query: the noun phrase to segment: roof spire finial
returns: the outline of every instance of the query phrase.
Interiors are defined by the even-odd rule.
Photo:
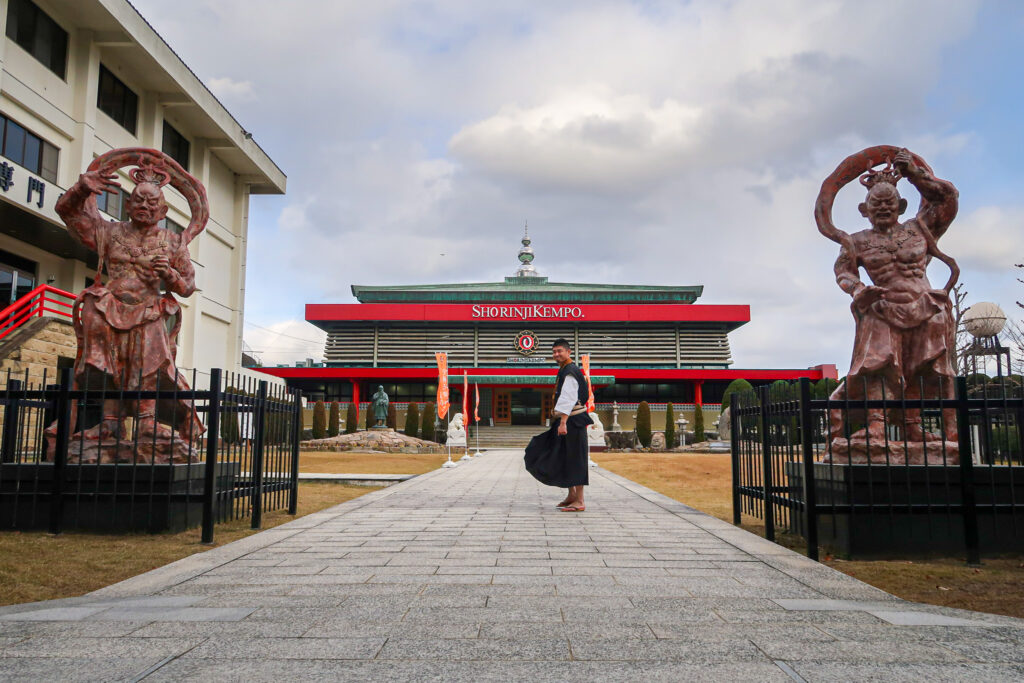
[[[539,276],[532,264],[534,257],[533,249],[530,247],[531,241],[528,234],[528,219],[524,224],[524,235],[521,241],[522,247],[519,251],[518,258],[520,262],[520,266],[515,273],[516,277],[534,277]]]

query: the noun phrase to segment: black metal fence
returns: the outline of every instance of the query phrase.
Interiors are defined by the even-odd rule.
[[[202,542],[211,543],[216,523],[251,517],[251,528],[260,528],[264,511],[287,509],[293,515],[297,508],[298,448],[301,425],[301,393],[242,376],[212,369],[207,389],[196,389],[194,372],[190,389],[112,390],[104,388],[73,389],[70,369],[64,369],[55,385],[45,375],[33,383],[27,374],[18,379],[8,376],[0,394],[3,421],[0,430],[0,528],[23,529],[118,531],[167,531],[202,526]],[[163,414],[174,427],[156,423],[154,416]]]
[[[920,399],[923,390],[874,400],[851,400],[850,395],[867,396],[868,391],[838,392],[831,397],[813,397],[810,381],[803,379],[798,385],[761,387],[759,392],[732,396],[730,406],[734,523],[739,524],[743,513],[763,520],[767,539],[774,541],[780,531],[804,537],[808,556],[817,560],[820,545],[845,556],[903,556],[965,552],[969,562],[978,563],[981,553],[1020,552],[1024,547],[1024,399],[1015,380],[956,377],[952,387],[938,387],[943,399]]]

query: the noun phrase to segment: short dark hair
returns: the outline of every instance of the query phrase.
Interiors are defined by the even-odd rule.
[[[552,343],[552,348],[557,347],[563,347],[571,352],[571,347],[568,341],[564,338],[558,338]]]

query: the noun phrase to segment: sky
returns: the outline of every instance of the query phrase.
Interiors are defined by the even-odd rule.
[[[1024,5],[1014,0],[902,0],[693,0],[686,2],[623,0],[375,2],[327,0],[131,0],[137,8],[289,177],[287,195],[251,197],[244,339],[266,365],[323,357],[323,333],[303,320],[305,303],[353,303],[350,286],[495,281],[513,273],[524,223],[528,219],[539,272],[553,281],[705,286],[699,304],[750,304],[752,321],[730,335],[735,368],[798,368],[833,362],[843,375],[850,361],[854,327],[847,296],[835,285],[832,268],[839,247],[819,234],[811,212],[822,181],[846,156],[877,143],[908,147],[960,190],[960,214],[939,245],[958,261],[969,302],[994,301],[1013,318],[1024,295],[1014,264],[1024,261],[1023,127]],[[838,194],[834,219],[848,233],[869,227],[856,209],[864,190],[855,183]],[[934,287],[941,287],[949,272],[938,262],[928,269]],[[900,189],[915,211],[919,196],[904,180]]]

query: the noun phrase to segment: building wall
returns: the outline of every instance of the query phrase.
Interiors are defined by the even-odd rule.
[[[137,76],[142,65],[124,55],[138,55],[138,50],[128,53],[109,36],[99,36],[75,25],[72,17],[81,9],[57,2],[40,0],[36,4],[69,33],[66,82],[5,35],[9,0],[0,1],[0,111],[59,149],[57,184],[46,182],[46,202],[42,208],[26,202],[24,181],[0,195],[0,200],[16,205],[28,219],[41,219],[63,228],[52,207],[56,197],[74,182],[94,157],[118,147],[161,147],[165,119],[191,142],[189,172],[205,185],[210,201],[211,218],[205,231],[189,245],[199,291],[183,303],[183,321],[179,340],[178,365],[186,372],[194,368],[205,375],[212,366],[239,371],[241,358],[249,184],[253,180],[234,172],[217,154],[231,146],[220,139],[215,148],[189,125],[199,104],[146,88]],[[38,262],[37,285],[52,279],[53,286],[77,293],[95,273],[80,260],[51,253],[8,235],[0,235],[0,248]],[[100,62],[139,96],[137,133],[133,135],[96,107]],[[167,186],[168,218],[183,226],[190,220],[188,205],[181,195]],[[90,0],[100,10],[109,9],[134,22],[136,18],[126,3]],[[134,187],[124,172],[118,180],[128,193]],[[28,169],[17,168],[18,178],[29,178]],[[171,73],[168,83],[182,74]]]

